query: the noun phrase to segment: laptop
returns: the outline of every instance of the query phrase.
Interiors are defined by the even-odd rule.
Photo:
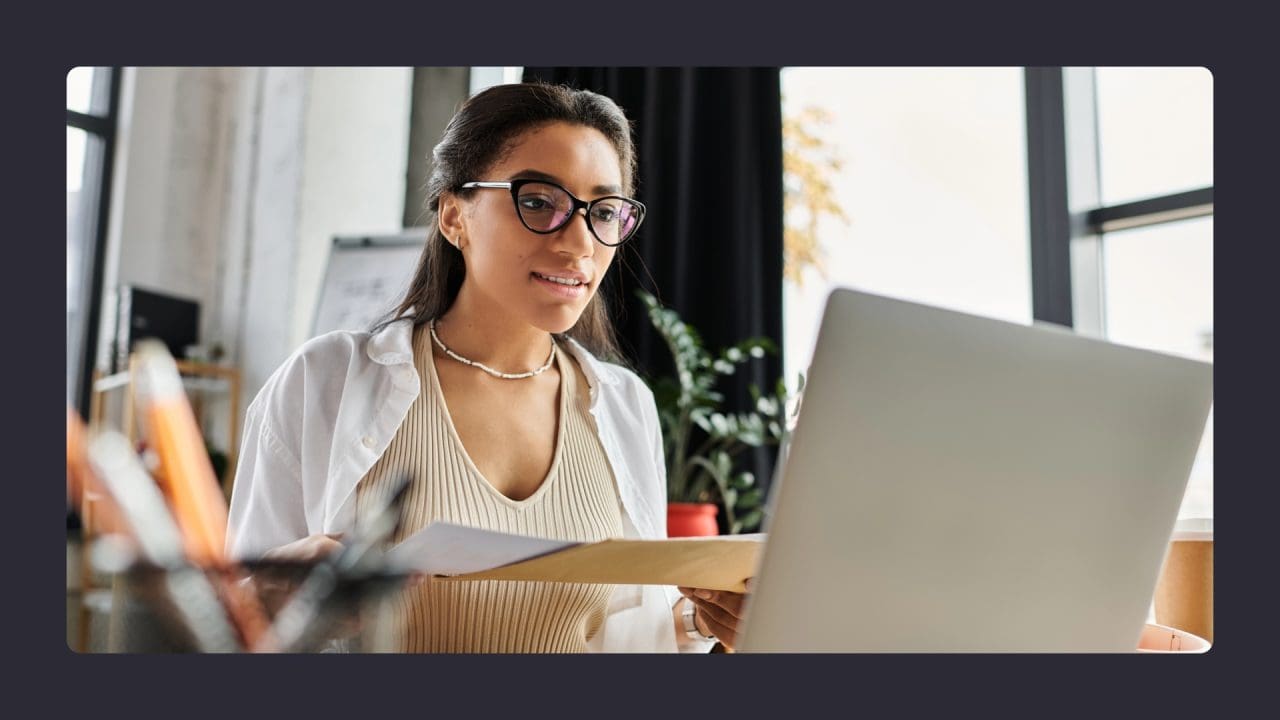
[[[1212,365],[1087,338],[1063,329],[1005,322],[839,288],[827,300],[798,420],[767,502],[766,541],[739,642],[739,652],[1133,652],[1137,647],[1212,400]]]

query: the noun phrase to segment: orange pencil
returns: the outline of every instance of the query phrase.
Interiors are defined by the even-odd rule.
[[[156,474],[169,501],[182,536],[186,553],[192,564],[219,571],[217,586],[220,599],[247,648],[262,649],[270,642],[267,636],[269,625],[265,610],[252,590],[240,585],[231,576],[224,548],[228,515],[226,501],[214,472],[175,363],[165,346],[155,341],[142,341],[137,345],[136,356],[140,395],[150,439],[159,461]]]
[[[221,567],[225,559],[224,546],[228,513],[226,502],[212,468],[203,439],[186,396],[176,365],[164,346],[156,341],[143,341],[138,344],[136,356],[140,395],[151,445],[159,458],[158,478],[174,512],[188,557],[194,564],[207,567]]]

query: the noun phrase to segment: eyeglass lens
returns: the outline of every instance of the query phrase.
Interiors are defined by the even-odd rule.
[[[574,208],[572,198],[566,191],[554,185],[536,182],[524,184],[519,190],[516,204],[522,219],[532,230],[549,233],[570,221]],[[588,212],[588,220],[592,229],[601,241],[611,245],[627,240],[638,224],[641,213],[637,204],[619,197],[608,197],[593,203]]]

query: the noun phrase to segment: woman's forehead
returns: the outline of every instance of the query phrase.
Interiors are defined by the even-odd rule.
[[[555,123],[527,131],[516,137],[509,148],[490,171],[490,175],[502,175],[493,179],[508,180],[522,176],[557,181],[565,186],[576,185],[585,191],[600,188],[621,188],[623,178],[620,159],[617,150],[605,135],[594,128],[563,123]]]

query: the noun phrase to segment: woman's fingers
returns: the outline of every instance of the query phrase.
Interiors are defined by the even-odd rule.
[[[706,618],[710,618],[727,627],[736,628],[742,619],[727,609],[719,605],[714,604],[708,601],[700,600],[695,598],[694,601],[698,609],[698,616]]]
[[[329,533],[312,535],[266,551],[262,557],[269,560],[314,561],[328,556],[342,547],[339,541],[343,533]]]
[[[722,609],[736,619],[743,617],[745,595],[738,593],[701,589],[688,589],[692,591],[685,596],[697,602],[712,605]]]
[[[736,643],[737,626],[739,621],[722,608],[696,599],[697,612],[696,617],[699,622],[726,647],[732,649]]]

